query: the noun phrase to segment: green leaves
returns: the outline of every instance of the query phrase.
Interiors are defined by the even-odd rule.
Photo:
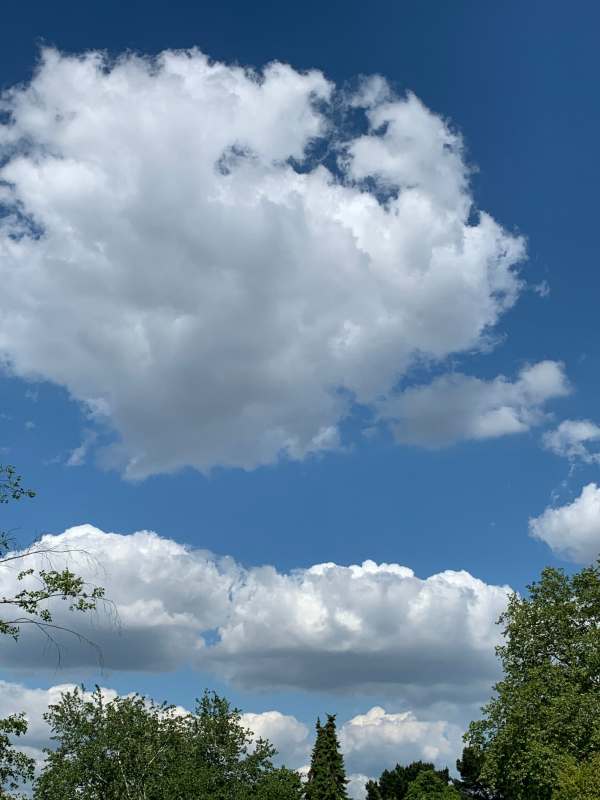
[[[378,782],[369,781],[366,787],[367,793],[367,800],[405,800],[408,796],[409,789],[422,773],[432,773],[436,779],[435,786],[439,783],[443,788],[449,785],[449,769],[435,770],[433,763],[415,761],[406,766],[398,764],[391,770],[384,770],[380,777]],[[426,785],[427,781],[423,779]]]
[[[14,793],[19,787],[33,779],[34,769],[34,760],[16,749],[11,741],[11,736],[19,737],[27,732],[27,723],[22,713],[0,720],[0,787],[1,785],[0,796],[4,798],[11,798],[23,797],[24,795]]]
[[[407,792],[405,796],[407,800],[460,800],[460,796],[456,789],[443,780],[434,770],[425,770],[420,772],[416,778],[409,784]]]
[[[35,787],[35,800],[182,800],[197,797],[210,800],[301,800],[301,783],[297,774],[285,769],[274,769],[271,759],[275,751],[268,741],[253,741],[252,733],[242,726],[240,712],[215,693],[205,693],[191,714],[181,713],[172,706],[158,705],[139,695],[106,701],[97,687],[89,697],[81,690],[64,694],[58,704],[51,706],[47,716],[57,748],[48,752],[46,765]]]
[[[22,477],[16,473],[14,466],[0,464],[0,503],[7,503],[11,500],[18,500],[24,497],[34,498],[35,494],[33,490],[23,487],[22,482]]]
[[[581,765],[594,758],[600,750],[600,567],[596,565],[585,569],[573,576],[568,576],[561,570],[547,568],[542,573],[540,581],[529,587],[529,596],[523,599],[514,594],[500,621],[504,626],[505,642],[498,650],[505,676],[495,687],[495,696],[483,710],[483,719],[471,724],[466,739],[481,762],[481,783],[514,800],[555,800],[565,763]]]
[[[0,635],[4,634],[18,640],[23,625],[32,625],[41,629],[46,633],[52,629],[69,630],[54,624],[51,606],[55,601],[71,601],[68,610],[82,612],[96,610],[98,601],[104,600],[104,589],[100,587],[88,587],[82,578],[67,568],[56,569],[51,566],[45,570],[27,566],[17,573],[16,580],[25,584],[22,590],[9,595],[0,592],[0,605],[12,611],[11,618],[7,619],[3,616],[0,620]],[[16,562],[27,564],[37,557],[49,561],[53,555],[65,555],[62,551],[57,553],[51,549],[34,546],[18,552],[11,552],[11,541],[9,535],[2,531],[0,535],[0,565]],[[14,467],[0,465],[0,504],[26,497],[31,498],[35,496],[34,490],[23,488],[21,476],[17,474]]]

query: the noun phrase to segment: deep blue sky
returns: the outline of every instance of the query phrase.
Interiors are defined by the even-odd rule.
[[[551,404],[557,418],[597,418],[599,341],[598,212],[600,101],[598,96],[600,7],[594,2],[430,2],[347,2],[259,3],[125,2],[80,3],[59,1],[9,4],[3,11],[0,32],[0,85],[6,87],[29,78],[41,43],[76,52],[97,47],[117,54],[128,48],[146,53],[197,46],[213,58],[257,66],[278,58],[302,69],[317,68],[337,82],[353,81],[360,74],[382,73],[401,91],[412,89],[430,109],[450,119],[465,137],[469,160],[479,168],[473,179],[475,201],[504,225],[527,236],[529,256],[523,272],[529,284],[549,283],[548,298],[527,290],[498,326],[503,339],[493,352],[455,365],[480,376],[514,375],[522,364],[548,358],[564,362],[575,393]],[[35,501],[8,511],[9,522],[23,538],[85,522],[123,533],[144,528],[233,557],[247,565],[270,563],[283,570],[329,560],[348,565],[367,558],[406,564],[423,577],[442,569],[466,569],[484,580],[523,588],[546,563],[560,563],[545,545],[528,538],[527,519],[542,512],[558,488],[567,499],[596,477],[596,468],[578,468],[563,488],[569,465],[539,447],[539,431],[483,442],[469,442],[436,452],[399,447],[382,440],[362,442],[351,452],[245,472],[221,469],[208,479],[190,470],[131,484],[90,464],[70,469],[59,461],[79,443],[85,419],[63,389],[40,383],[34,400],[21,380],[5,377],[0,381],[0,443],[39,493]]]

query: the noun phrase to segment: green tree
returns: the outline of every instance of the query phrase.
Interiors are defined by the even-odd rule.
[[[34,774],[34,760],[16,749],[11,739],[12,735],[18,737],[26,733],[27,724],[22,714],[16,714],[0,720],[0,799],[23,796],[12,794],[21,786],[31,781]]]
[[[513,594],[501,619],[505,641],[498,649],[504,673],[503,678],[495,687],[495,696],[483,709],[483,719],[471,724],[465,740],[482,762],[481,783],[511,800],[551,800],[559,796],[557,787],[569,779],[568,763],[584,777],[589,763],[593,765],[600,748],[600,565],[596,564],[570,576],[558,569],[548,568],[543,571],[540,580],[528,587],[529,595],[523,598]]]
[[[305,787],[305,794],[306,800],[347,800],[347,782],[343,759],[340,749],[336,731],[335,715],[328,715],[326,723],[323,727],[318,719],[316,725],[316,738],[313,750],[310,769]]]
[[[419,760],[404,766],[397,764],[393,770],[384,770],[377,782],[369,781],[366,786],[367,794],[367,800],[404,800],[411,782],[415,780],[421,772],[434,772],[445,785],[449,783],[449,772],[447,768],[442,770],[436,771],[433,764]]]
[[[484,786],[481,781],[481,772],[484,761],[483,753],[472,747],[468,746],[463,748],[462,757],[456,761],[456,766],[460,775],[460,779],[454,779],[454,785],[459,791],[462,797],[468,800],[502,800],[501,796],[493,792]]]
[[[553,800],[600,800],[600,754],[596,753],[591,758],[579,763],[572,758],[565,758],[558,773],[558,783],[553,794]]]
[[[53,631],[66,631],[78,635],[75,631],[54,623],[49,603],[59,599],[69,602],[69,608],[74,611],[88,611],[96,608],[96,603],[104,597],[104,590],[100,587],[88,588],[82,579],[67,569],[56,570],[51,567],[37,570],[27,565],[35,555],[49,559],[54,554],[68,552],[33,546],[21,551],[12,551],[10,535],[5,531],[0,531],[0,575],[6,576],[9,569],[17,568],[17,581],[23,582],[23,589],[10,593],[0,587],[0,605],[4,610],[0,623],[0,634],[8,635],[18,642],[22,626],[33,625],[53,641]],[[33,777],[34,761],[16,748],[11,737],[19,737],[27,732],[27,723],[23,716],[17,714],[0,720],[0,798],[17,797],[12,793]],[[0,465],[0,504],[34,497],[36,492],[24,486],[22,478],[11,465]]]
[[[57,748],[47,752],[47,762],[35,786],[34,797],[38,800],[179,800],[198,797],[207,800],[297,800],[302,796],[299,776],[286,769],[276,769],[272,763],[274,748],[264,740],[253,741],[253,736],[241,723],[240,712],[214,693],[204,693],[192,714],[180,713],[173,707],[155,704],[141,696],[119,697],[107,702],[97,687],[90,697],[80,690],[65,693],[56,705],[51,706],[46,716]]]
[[[68,569],[53,569],[50,563],[52,556],[63,555],[74,551],[67,549],[44,547],[33,545],[23,550],[13,551],[11,538],[6,531],[0,531],[0,575],[2,567],[10,568],[17,567],[17,580],[24,583],[20,591],[8,594],[1,592],[0,604],[5,610],[0,622],[0,633],[18,640],[23,625],[35,626],[52,641],[54,631],[66,631],[84,639],[71,629],[54,623],[50,604],[56,600],[69,601],[69,610],[85,612],[96,609],[98,601],[104,599],[104,589],[100,587],[88,587],[83,579]],[[12,500],[35,496],[35,491],[23,487],[22,478],[12,465],[0,465],[0,503],[7,503]],[[48,569],[36,569],[27,565],[35,556],[44,558],[49,564]]]
[[[456,789],[432,770],[419,771],[419,773],[409,785],[405,800],[460,800],[460,795]]]

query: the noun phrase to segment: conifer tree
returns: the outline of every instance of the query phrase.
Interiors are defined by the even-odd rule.
[[[348,796],[346,791],[347,781],[345,774],[344,764],[337,737],[335,719],[335,715],[328,715],[327,721],[324,727],[317,719],[316,728],[316,738],[313,750],[310,769],[305,789],[305,800],[347,800]]]

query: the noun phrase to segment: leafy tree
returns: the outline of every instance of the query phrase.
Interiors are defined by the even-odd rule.
[[[370,781],[366,784],[367,800],[403,800],[407,795],[409,785],[423,772],[434,772],[446,786],[449,781],[449,772],[447,768],[442,770],[436,771],[433,764],[419,760],[404,766],[397,764],[393,770],[384,770],[380,777],[378,782]]]
[[[345,773],[343,758],[340,751],[336,730],[335,715],[328,715],[326,723],[323,727],[318,719],[316,725],[316,740],[313,750],[310,769],[305,787],[305,794],[306,800],[347,800],[347,781]]]
[[[439,774],[432,770],[423,770],[410,782],[406,796],[406,800],[460,800],[460,795],[456,789],[446,781],[441,778]]]
[[[10,568],[17,566],[17,580],[26,582],[20,591],[8,595],[0,590],[0,604],[6,611],[0,619],[0,634],[7,635],[18,641],[22,625],[34,625],[53,641],[52,632],[60,630],[77,634],[69,629],[54,623],[48,603],[56,599],[70,601],[70,610],[88,611],[96,608],[96,604],[104,595],[104,590],[100,587],[87,588],[83,580],[68,569],[58,570],[51,568],[37,570],[27,566],[27,560],[35,555],[49,557],[54,553],[67,551],[33,547],[17,552],[11,551],[11,539],[7,532],[0,531],[0,575]],[[11,740],[12,736],[21,736],[27,732],[27,724],[23,715],[13,715],[0,721],[0,798],[16,797],[13,792],[33,778],[34,763],[32,759],[17,750]],[[22,478],[11,465],[0,465],[0,504],[34,497],[36,492],[24,486]]]
[[[565,758],[559,771],[558,784],[552,796],[554,800],[600,800],[600,754],[597,753],[587,760],[577,764],[573,758]]]
[[[511,596],[506,612],[500,617],[506,642],[497,649],[505,676],[495,687],[495,697],[483,708],[483,719],[471,724],[465,739],[481,762],[481,783],[511,800],[549,800],[560,796],[558,786],[579,781],[585,783],[590,770],[594,770],[600,748],[600,562],[571,576],[558,569],[548,568],[543,571],[540,581],[529,586],[529,597]]]
[[[27,725],[24,716],[20,715],[12,715],[4,719],[0,719],[0,788],[0,799],[22,796],[13,794],[19,787],[33,779],[34,769],[34,760],[15,748],[11,741],[10,736],[21,736],[27,731]]]
[[[0,605],[12,613],[0,618],[0,633],[18,640],[23,625],[33,625],[55,643],[53,632],[66,631],[84,639],[81,635],[71,629],[55,624],[49,606],[50,602],[59,599],[69,602],[69,610],[85,612],[96,609],[98,601],[104,598],[104,589],[100,587],[87,587],[83,579],[68,569],[53,569],[50,562],[52,555],[65,554],[74,551],[67,549],[34,546],[15,552],[11,550],[11,538],[7,532],[0,530],[0,566],[24,567],[17,572],[17,581],[24,581],[24,588],[13,594],[0,593]],[[33,498],[36,492],[23,486],[22,479],[11,465],[0,465],[0,504],[26,497]],[[50,568],[37,570],[27,566],[28,561],[35,556],[47,558]]]
[[[484,786],[481,782],[481,772],[484,762],[483,753],[472,747],[468,746],[463,749],[462,758],[457,760],[456,765],[458,771],[461,777],[459,780],[454,780],[454,784],[459,791],[462,797],[471,800],[502,800],[501,796],[493,792]]]
[[[301,784],[298,775],[286,769],[275,769],[272,763],[273,747],[264,740],[253,741],[252,733],[242,726],[239,712],[215,694],[205,693],[191,714],[181,713],[169,706],[156,704],[138,695],[106,701],[98,687],[89,697],[79,690],[64,694],[58,704],[51,706],[46,716],[57,744],[56,750],[48,752],[46,765],[35,787],[34,797],[38,800],[179,800],[196,797],[213,800],[300,800]]]

